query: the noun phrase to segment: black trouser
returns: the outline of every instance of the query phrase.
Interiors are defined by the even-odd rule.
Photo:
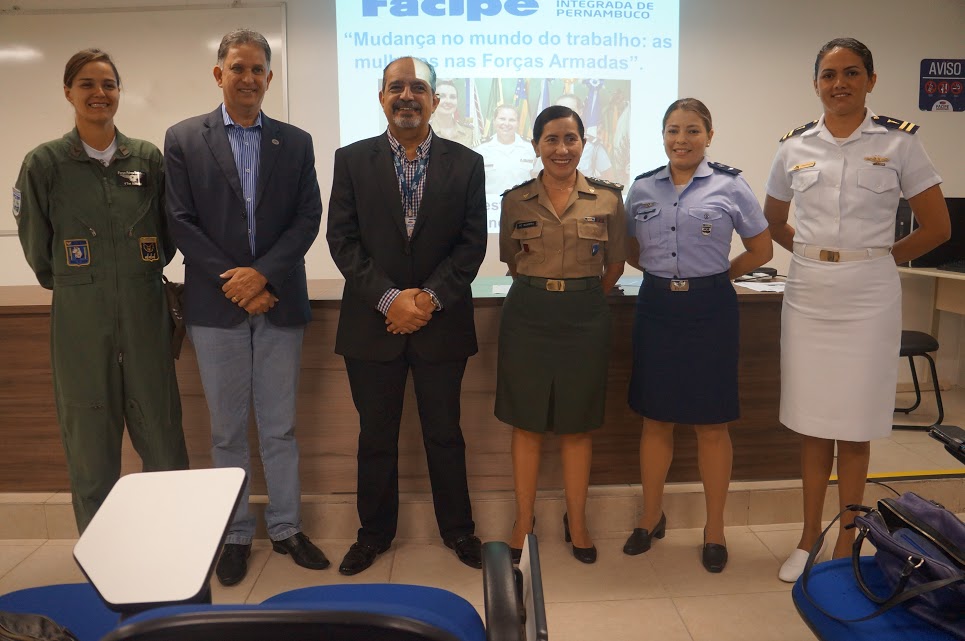
[[[378,547],[387,546],[396,535],[399,505],[398,490],[398,444],[407,374],[412,369],[437,523],[443,539],[448,542],[474,532],[465,461],[465,444],[459,423],[461,383],[466,365],[466,359],[436,363],[425,361],[407,352],[394,360],[385,362],[345,358],[353,399],[360,416],[357,504],[361,527],[357,535],[360,542]]]

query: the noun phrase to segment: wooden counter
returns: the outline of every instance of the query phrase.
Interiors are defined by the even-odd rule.
[[[0,287],[0,412],[0,492],[43,492],[69,489],[54,405],[49,356],[49,292],[37,287]],[[303,493],[353,493],[355,489],[358,417],[352,402],[343,360],[333,352],[342,285],[341,280],[309,281],[313,318],[306,332],[299,389],[298,432]],[[780,294],[759,293],[738,287],[741,315],[740,390],[743,418],[732,426],[735,480],[799,478],[798,437],[778,423]],[[493,283],[509,283],[509,279],[482,278],[474,285],[479,354],[470,358],[463,386],[462,424],[467,444],[470,488],[474,491],[511,489],[510,428],[493,417],[498,326],[502,296],[492,294]],[[638,449],[641,420],[625,403],[631,363],[630,342],[636,287],[626,286],[626,296],[611,296],[614,326],[605,425],[594,434],[593,484],[640,483]],[[185,433],[192,467],[210,467],[208,415],[192,346],[187,340],[177,367],[183,405]],[[400,441],[400,486],[403,491],[425,491],[429,489],[416,405],[410,382]],[[669,476],[670,481],[698,480],[694,431],[683,426],[677,430],[675,460]],[[557,438],[545,438],[540,484],[541,489],[562,487]],[[265,493],[264,480],[252,429],[253,493]],[[140,461],[126,441],[123,472],[139,471]]]

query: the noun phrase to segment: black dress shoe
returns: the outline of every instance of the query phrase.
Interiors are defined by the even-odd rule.
[[[660,520],[650,533],[646,528],[635,528],[624,545],[623,552],[628,555],[637,555],[648,551],[651,547],[653,538],[660,539],[664,538],[666,531],[666,516],[662,512]]]
[[[330,566],[330,562],[322,551],[310,541],[304,533],[299,532],[286,539],[272,542],[273,551],[283,554],[290,554],[297,565],[310,569],[321,570]]]
[[[572,545],[572,551],[574,558],[583,563],[590,564],[595,563],[597,559],[597,549],[595,545],[588,548],[583,548]],[[564,535],[565,542],[571,543],[571,537],[568,522],[568,514],[564,513],[563,517]]]
[[[445,545],[455,551],[460,561],[466,565],[475,569],[482,569],[481,542],[479,538],[471,534],[449,541],[444,541]]]
[[[247,571],[247,560],[250,556],[251,544],[225,544],[222,549],[221,555],[216,567],[216,574],[220,583],[225,586],[232,586],[242,581],[246,575]]]
[[[339,567],[339,572],[344,575],[349,576],[357,574],[369,568],[374,562],[377,556],[389,549],[390,544],[387,544],[383,547],[374,546],[359,542],[354,542],[343,559]]]
[[[706,543],[706,532],[704,535],[704,542],[702,550],[702,564],[708,572],[715,573],[720,573],[724,568],[728,559],[728,554],[725,545],[710,543]]]

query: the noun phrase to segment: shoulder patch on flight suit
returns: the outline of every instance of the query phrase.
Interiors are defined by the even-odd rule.
[[[87,239],[70,239],[64,241],[68,266],[86,266],[90,264],[90,256],[89,245]]]
[[[872,121],[876,124],[891,129],[896,129],[911,134],[915,134],[920,127],[919,125],[906,121],[885,116],[873,116]]]
[[[655,174],[666,167],[666,165],[663,165],[657,168],[643,173],[635,177],[635,181],[640,179],[649,177]]]
[[[599,185],[622,191],[624,187],[622,184],[617,183],[613,182],[603,179],[589,176],[584,176],[589,184]]]
[[[139,240],[140,250],[142,261],[151,262],[159,261],[159,253],[156,237],[140,237]]]
[[[504,196],[510,192],[518,188],[522,187],[531,183],[535,181],[535,177],[531,179],[523,182],[509,188],[502,192],[501,196]]]
[[[817,125],[818,120],[814,120],[810,122],[795,128],[785,134],[780,140],[780,142],[783,142],[790,138],[794,137],[801,134]]]
[[[18,218],[20,214],[22,205],[22,194],[20,190],[15,187],[13,189],[13,202],[12,211],[15,218]]]
[[[742,170],[738,169],[734,167],[717,162],[708,162],[708,166],[718,170],[735,176],[740,174]]]

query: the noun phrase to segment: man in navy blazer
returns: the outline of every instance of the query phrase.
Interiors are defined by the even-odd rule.
[[[247,29],[227,33],[220,46],[214,76],[223,91],[224,103],[209,114],[191,118],[169,128],[165,140],[166,201],[175,242],[185,258],[184,319],[196,353],[211,420],[213,461],[217,467],[242,467],[251,479],[247,436],[249,408],[253,403],[269,501],[264,514],[274,551],[289,555],[300,566],[321,570],[330,564],[326,557],[301,531],[297,443],[294,438],[297,385],[304,328],[310,319],[304,258],[319,230],[322,210],[311,137],[301,129],[269,119],[260,109],[271,79],[271,49],[263,36]],[[223,585],[234,585],[244,578],[256,523],[248,505],[250,481],[235,513],[215,572]]]
[[[346,279],[336,340],[336,352],[344,356],[354,401],[360,416],[357,505],[361,524],[357,539],[340,564],[340,573],[351,575],[367,569],[390,545],[396,533],[398,510],[398,441],[407,371],[412,370],[438,526],[444,542],[468,566],[481,568],[480,540],[475,536],[466,476],[465,445],[459,423],[461,383],[468,357],[477,351],[470,285],[484,257],[486,245],[486,207],[483,157],[459,144],[433,135],[428,122],[440,99],[435,94],[435,71],[427,62],[403,57],[385,67],[380,101],[388,121],[388,131],[377,137],[357,142],[336,151],[327,236],[334,261]]]

